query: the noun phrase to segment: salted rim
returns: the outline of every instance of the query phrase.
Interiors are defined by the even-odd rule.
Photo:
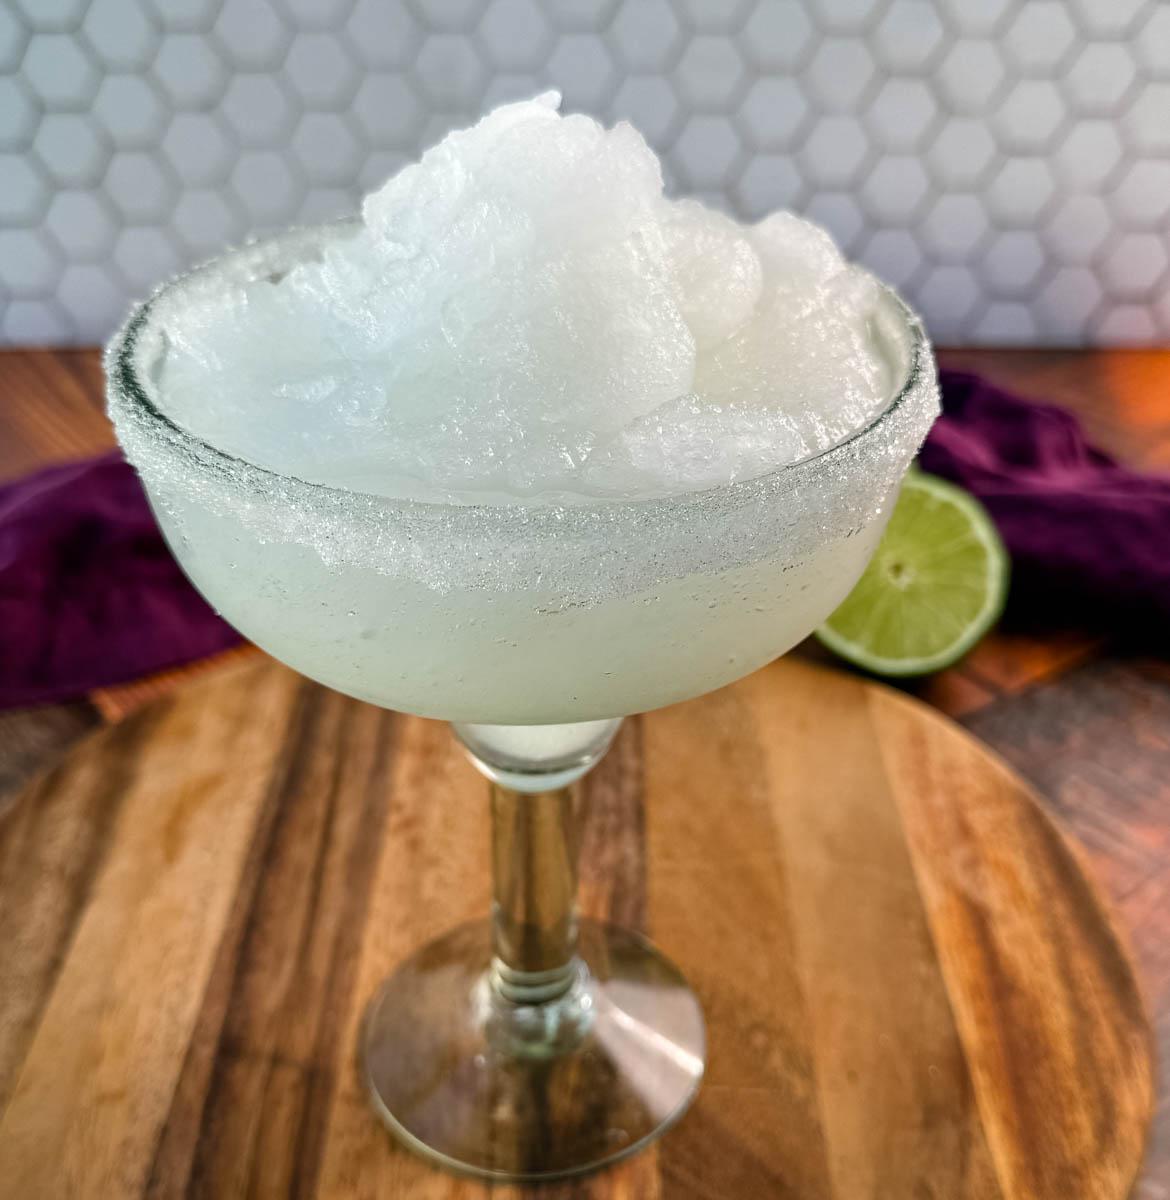
[[[170,444],[233,487],[271,497],[274,485],[299,491],[333,506],[357,503],[421,520],[440,519],[448,523],[462,513],[469,522],[481,523],[492,518],[535,523],[551,519],[563,530],[572,515],[590,522],[601,516],[648,514],[657,510],[677,511],[679,506],[710,503],[717,498],[745,500],[775,491],[815,465],[846,457],[888,424],[918,392],[923,379],[930,346],[920,318],[894,289],[878,280],[879,288],[903,319],[910,339],[908,370],[902,386],[870,422],[824,450],[756,476],[709,488],[643,499],[537,503],[463,503],[417,500],[316,482],[268,468],[228,452],[183,427],[161,409],[140,377],[135,358],[140,337],[149,330],[153,309],[194,279],[222,269],[234,260],[260,254],[306,238],[359,224],[355,217],[316,225],[295,227],[227,251],[168,280],[134,308],[106,348],[105,365],[112,393],[128,408],[146,436]],[[281,269],[277,261],[268,261],[268,274]]]

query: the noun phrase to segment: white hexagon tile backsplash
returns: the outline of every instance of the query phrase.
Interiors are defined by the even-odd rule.
[[[500,101],[556,85],[570,108],[634,121],[663,157],[668,184],[750,219],[784,205],[826,224],[848,252],[902,289],[923,312],[937,341],[952,343],[1144,343],[1170,340],[1170,1],[1149,0],[0,0],[0,341],[93,342],[107,337],[130,303],[163,277],[255,231],[352,211],[360,195],[449,129]]]

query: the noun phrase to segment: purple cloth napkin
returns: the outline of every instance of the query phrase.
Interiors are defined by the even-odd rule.
[[[136,475],[117,451],[94,459],[49,468],[14,483],[0,485],[0,706],[24,705],[70,698],[211,654],[239,641],[239,635],[218,617],[184,577],[159,532]]]
[[[0,707],[66,699],[205,656],[240,640],[185,580],[160,535],[134,471],[114,452],[96,459],[51,468],[0,488]],[[1129,472],[1086,442],[1075,418],[1063,410],[1023,400],[971,374],[942,372],[943,412],[920,455],[923,468],[960,484],[980,497],[997,523],[1014,561],[1009,614],[1039,619],[1049,626],[1086,621],[1103,629],[1163,632],[1170,617],[1170,478]]]
[[[1076,418],[1062,409],[1023,400],[971,373],[942,371],[943,414],[933,428],[918,460],[925,470],[955,482],[978,496],[991,514],[1012,557],[1013,574],[1008,614],[1013,621],[1056,626],[1082,622],[1107,631],[1164,636],[1170,613],[1170,476],[1130,471],[1087,442]]]

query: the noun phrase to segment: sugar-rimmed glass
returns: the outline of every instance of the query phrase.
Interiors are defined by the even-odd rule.
[[[156,370],[166,350],[165,324],[188,303],[192,285],[278,275],[344,226],[295,231],[248,246],[169,284],[136,310],[107,352],[110,412],[174,552],[191,579],[228,620],[263,648],[312,678],[373,703],[450,720],[473,761],[491,781],[493,914],[421,948],[396,970],[371,1003],[363,1033],[362,1063],[376,1111],[410,1146],[448,1167],[497,1179],[534,1180],[589,1170],[631,1153],[677,1120],[692,1098],[704,1068],[704,1033],[699,1004],[676,968],[639,935],[576,916],[570,788],[604,753],[623,716],[694,696],[742,676],[788,649],[821,621],[848,592],[876,547],[899,482],[938,407],[933,362],[921,326],[891,292],[885,298],[886,318],[909,333],[901,345],[905,382],[875,422],[843,443],[801,463],[708,491],[649,500],[535,504],[440,504],[403,500],[304,481],[218,448],[168,417]]]

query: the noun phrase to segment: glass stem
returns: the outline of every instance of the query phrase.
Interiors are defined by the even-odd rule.
[[[491,783],[493,902],[493,984],[498,995],[519,1004],[539,1004],[556,999],[570,989],[581,968],[576,955],[577,917],[576,909],[577,863],[572,786],[602,758],[622,721],[616,718],[560,725],[514,726],[457,723],[452,726],[472,761]]]
[[[553,1000],[569,989],[575,977],[577,864],[571,787],[539,792],[519,792],[497,783],[491,783],[493,903],[493,982],[500,993],[513,1002],[529,1004]]]

